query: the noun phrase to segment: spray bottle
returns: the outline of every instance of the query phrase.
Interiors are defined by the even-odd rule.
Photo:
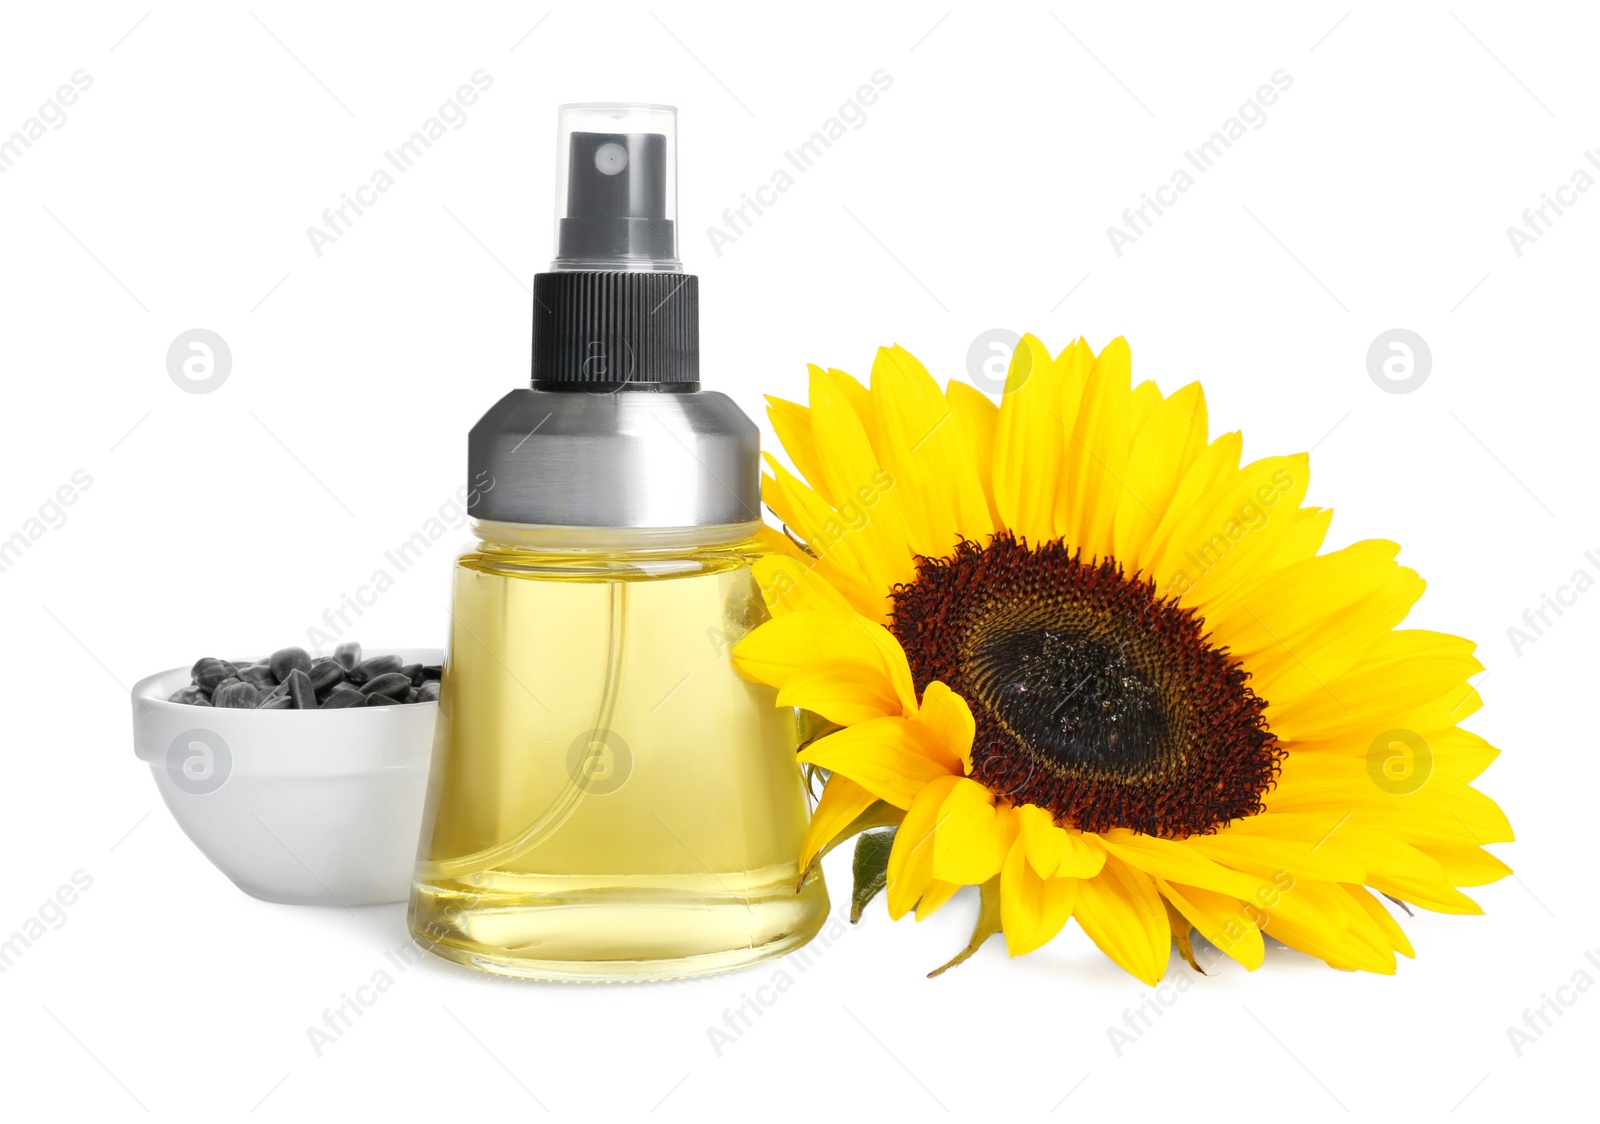
[[[469,434],[469,510],[478,540],[455,565],[451,631],[425,819],[408,919],[418,943],[446,958],[503,974],[559,980],[669,979],[740,967],[801,946],[817,932],[829,908],[820,872],[802,880],[796,865],[808,812],[797,762],[797,715],[734,671],[728,649],[767,615],[750,567],[762,554],[757,428],[728,396],[699,388],[697,277],[683,272],[676,248],[676,112],[662,105],[564,105],[559,112],[556,255],[551,270],[535,277],[532,383],[497,402]]]

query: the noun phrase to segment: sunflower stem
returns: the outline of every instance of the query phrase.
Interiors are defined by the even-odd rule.
[[[947,963],[927,974],[929,978],[934,978],[969,959],[991,936],[1001,932],[1000,878],[998,874],[980,886],[980,899],[979,912],[972,936],[965,948]]]

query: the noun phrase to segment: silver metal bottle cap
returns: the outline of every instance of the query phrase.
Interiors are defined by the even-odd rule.
[[[609,391],[517,389],[504,396],[474,427],[469,434],[469,479],[476,482],[469,514],[479,520],[551,526],[642,528],[674,528],[748,523],[761,520],[758,428],[729,397],[713,391]]]

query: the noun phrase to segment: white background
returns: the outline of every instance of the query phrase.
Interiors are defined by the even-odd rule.
[[[1590,1097],[1600,995],[1588,991],[1519,1058],[1506,1033],[1600,949],[1593,867],[1597,591],[1517,654],[1506,632],[1600,550],[1594,506],[1594,270],[1600,191],[1586,194],[1518,257],[1505,233],[1600,148],[1593,21],[1576,7],[1385,5],[890,7],[855,4],[344,6],[9,5],[0,28],[0,136],[18,127],[80,68],[94,84],[0,179],[0,349],[7,377],[0,415],[0,538],[18,529],[80,468],[94,484],[0,581],[9,751],[0,792],[1,936],[14,930],[79,869],[94,885],[0,979],[0,1072],[10,1116],[229,1118],[656,1115],[689,1119],[998,1112],[1106,1119],[1270,1115],[1496,1119]],[[417,965],[320,1058],[306,1031],[407,942],[401,906],[328,911],[267,905],[239,893],[180,834],[130,747],[126,686],[155,669],[295,643],[464,483],[466,429],[497,397],[527,378],[531,278],[550,257],[554,105],[587,99],[663,101],[680,106],[682,255],[701,278],[703,376],[764,422],[762,393],[802,397],[807,360],[867,374],[876,345],[901,342],[942,378],[966,378],[968,344],[989,328],[1132,342],[1136,376],[1206,383],[1214,432],[1243,427],[1248,456],[1315,448],[1311,502],[1337,507],[1332,543],[1392,536],[1431,585],[1411,621],[1478,639],[1487,706],[1468,723],[1505,750],[1479,783],[1505,806],[1522,841],[1499,849],[1518,876],[1478,892],[1486,917],[1421,916],[1406,925],[1420,954],[1393,978],[1345,975],[1280,947],[1254,975],[1229,964],[1181,993],[1155,1028],[1117,1055],[1106,1031],[1149,994],[1076,932],[1014,963],[997,942],[943,979],[922,978],[963,943],[975,905],[962,899],[926,924],[887,922],[880,903],[719,1057],[706,1032],[784,964],[696,982],[607,988],[510,984],[433,961]],[[494,79],[467,118],[319,258],[305,234],[480,67]],[[1246,136],[1119,258],[1105,233],[1280,68],[1294,83]],[[753,228],[717,256],[705,233],[881,68],[894,85]],[[367,612],[356,635],[370,646],[442,644],[450,558],[466,531],[444,540]],[[217,392],[186,394],[167,375],[168,344],[196,326],[227,339],[233,371]],[[1421,333],[1434,362],[1419,391],[1387,394],[1367,374],[1368,344],[1395,326]],[[837,903],[848,885],[843,851],[827,867]]]

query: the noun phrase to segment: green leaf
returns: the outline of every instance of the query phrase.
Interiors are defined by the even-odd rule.
[[[975,953],[989,937],[1001,932],[1000,876],[996,875],[981,886],[979,913],[970,942],[956,957],[928,974],[928,978],[934,978],[965,961]]]
[[[865,831],[858,836],[852,864],[854,885],[852,893],[851,924],[858,923],[864,909],[877,894],[885,888],[887,881],[887,867],[897,830],[894,826]]]

